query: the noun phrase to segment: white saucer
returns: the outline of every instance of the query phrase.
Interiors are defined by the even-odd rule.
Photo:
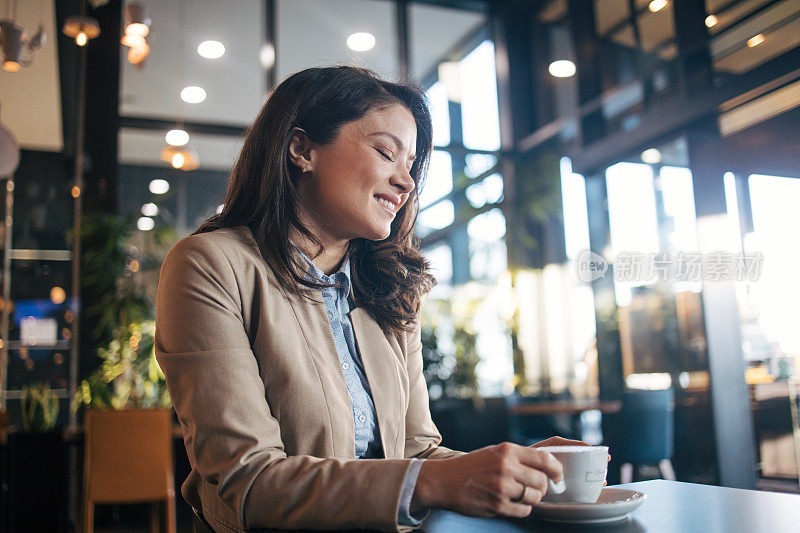
[[[533,507],[533,513],[545,520],[563,523],[586,524],[599,524],[620,521],[627,518],[629,513],[638,508],[647,498],[646,494],[633,490],[610,488],[604,488],[596,503],[541,502]]]

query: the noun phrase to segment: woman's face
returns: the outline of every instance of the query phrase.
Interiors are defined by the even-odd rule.
[[[295,137],[290,144],[290,158],[302,170],[304,165],[310,171],[301,174],[298,180],[299,191],[306,207],[305,215],[308,228],[321,239],[348,240],[355,238],[381,240],[390,236],[391,226],[397,212],[407,201],[415,185],[410,172],[416,153],[416,124],[411,112],[403,105],[397,104],[380,110],[373,110],[359,120],[344,124],[334,142],[321,146]]]

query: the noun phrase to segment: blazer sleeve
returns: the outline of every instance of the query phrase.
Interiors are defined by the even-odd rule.
[[[409,402],[406,415],[406,428],[405,457],[410,457],[428,459],[444,459],[464,454],[466,452],[456,451],[440,445],[442,438],[431,418],[427,385],[422,372],[423,366],[421,336],[421,321],[417,319],[413,331],[408,334],[406,362],[409,380]]]
[[[162,266],[157,298],[156,357],[165,375],[175,410],[181,423],[188,456],[193,469],[217,494],[213,504],[228,507],[224,515],[238,517],[237,529],[264,527],[286,529],[325,528],[329,529],[368,528],[389,531],[409,531],[397,521],[403,481],[412,459],[355,460],[306,456],[287,456],[282,443],[278,421],[272,416],[258,368],[243,322],[242,300],[234,269],[222,250],[203,234],[182,239],[171,249]],[[213,507],[202,511],[215,515]]]

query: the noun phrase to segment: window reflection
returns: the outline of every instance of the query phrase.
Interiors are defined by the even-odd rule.
[[[752,302],[757,305],[760,312],[759,322],[769,342],[776,343],[779,350],[789,354],[800,354],[800,330],[797,326],[800,321],[800,311],[796,303],[800,300],[800,279],[797,274],[797,266],[800,262],[800,242],[796,239],[786,238],[786,228],[800,228],[800,213],[796,210],[800,202],[800,179],[755,174],[748,177],[752,210],[754,232],[745,236],[745,252],[762,252],[765,258],[760,278],[751,285]]]
[[[462,60],[460,73],[461,85],[460,91],[461,97],[463,136],[464,146],[472,149],[495,150],[500,149],[499,111],[497,101],[497,92],[494,56],[494,44],[488,40],[482,43]]]
[[[428,174],[422,187],[419,194],[420,208],[423,209],[430,205],[452,191],[453,185],[452,158],[448,152],[438,150],[434,150],[431,155],[431,159]]]
[[[447,95],[446,88],[442,82],[437,81],[426,92],[429,100],[433,130],[433,142],[434,146],[446,146],[450,144],[450,121]]]

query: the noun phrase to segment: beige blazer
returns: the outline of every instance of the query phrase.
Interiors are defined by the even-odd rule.
[[[374,399],[385,459],[355,459],[353,414],[322,297],[318,290],[310,290],[313,302],[284,291],[263,258],[249,228],[244,226],[186,237],[173,246],[162,265],[157,299],[155,352],[183,430],[185,444],[192,470],[182,487],[183,498],[202,512],[216,531],[236,531],[261,527],[295,529],[373,528],[387,531],[410,530],[396,522],[403,480],[413,458],[446,458],[462,453],[438,446],[442,439],[430,416],[426,384],[423,377],[419,323],[412,334],[386,335],[363,308],[353,308],[349,315]]]

